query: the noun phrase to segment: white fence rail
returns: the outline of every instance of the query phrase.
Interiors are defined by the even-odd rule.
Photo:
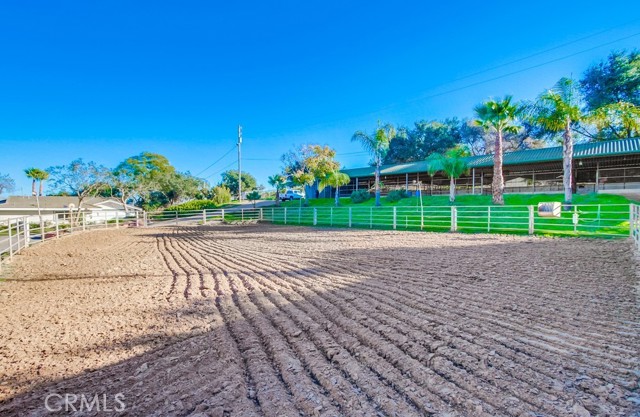
[[[126,214],[121,211],[103,211],[96,212],[77,212],[59,213],[45,221],[35,221],[33,216],[16,217],[5,220],[0,220],[0,273],[4,263],[26,248],[52,239],[56,239],[77,232],[98,229],[126,227],[140,227],[144,225],[144,213],[135,211]]]

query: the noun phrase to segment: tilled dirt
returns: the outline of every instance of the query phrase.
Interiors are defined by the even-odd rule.
[[[552,239],[522,237],[293,228],[259,225],[93,231],[30,248],[12,262],[0,287],[0,415],[65,415],[81,409],[79,402],[62,402],[65,394],[101,398],[102,410],[84,408],[77,415],[114,414],[113,395],[122,394],[123,415],[266,416],[397,416],[428,415],[451,416],[629,416],[640,412],[640,315],[637,268],[630,243],[622,240]],[[54,394],[48,405],[62,411],[49,413],[44,399]]]

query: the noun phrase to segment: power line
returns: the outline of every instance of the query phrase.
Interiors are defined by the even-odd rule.
[[[618,28],[624,26],[640,21],[640,19],[635,19],[635,20],[600,31],[596,33],[579,38],[532,54],[501,64],[482,70],[451,80],[447,84],[463,80],[501,68],[520,62],[524,61],[537,56],[546,54],[547,53],[589,39]]]
[[[212,167],[219,162],[225,157],[233,151],[235,150],[235,146],[233,146],[230,150],[220,157],[220,158],[204,169],[194,176],[196,176],[197,177]]]
[[[417,98],[409,101],[418,101],[441,96],[490,82],[533,69],[570,58],[577,55],[584,53],[628,39],[638,36],[640,32],[627,36],[608,42],[601,44],[567,55],[561,57],[528,67],[495,77],[463,86],[461,87],[430,95]]]
[[[222,172],[228,168],[232,166],[238,162],[235,160],[233,161],[224,167],[204,178],[207,179],[208,179]]]

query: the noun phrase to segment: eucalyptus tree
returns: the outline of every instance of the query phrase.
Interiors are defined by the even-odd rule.
[[[335,188],[335,206],[338,207],[339,205],[339,193],[340,187],[349,184],[351,178],[345,173],[336,171],[328,174],[324,177],[319,180],[318,187],[318,191],[322,192],[321,191],[328,186]]]
[[[534,124],[549,132],[562,135],[563,153],[563,177],[564,199],[565,203],[571,203],[573,190],[573,128],[585,118],[580,109],[580,104],[576,92],[575,83],[572,79],[562,77],[553,88],[541,94],[529,113],[529,117]]]
[[[508,95],[501,100],[488,100],[474,108],[476,115],[475,125],[483,127],[488,133],[495,135],[493,176],[492,187],[492,199],[494,204],[504,205],[503,148],[503,142],[505,133],[516,134],[520,128],[516,123],[523,110],[521,106],[513,102],[512,96]]]
[[[386,124],[382,125],[378,122],[378,126],[373,134],[368,134],[363,131],[356,131],[352,137],[352,141],[359,142],[366,151],[369,152],[372,157],[372,164],[375,169],[375,202],[376,206],[380,206],[380,168],[387,152],[388,152],[390,142],[396,134],[395,128],[390,124]]]
[[[15,188],[15,181],[7,174],[0,174],[0,195],[1,195],[6,192],[12,192]]]

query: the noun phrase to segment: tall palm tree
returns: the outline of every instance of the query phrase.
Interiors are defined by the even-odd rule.
[[[318,184],[318,191],[320,192],[328,186],[334,187],[336,189],[335,196],[335,206],[338,207],[339,205],[339,190],[341,186],[349,184],[351,179],[347,174],[337,171],[329,174],[320,180]]]
[[[572,130],[575,125],[581,121],[584,117],[580,109],[575,93],[574,80],[562,77],[555,85],[552,89],[542,94],[533,106],[529,116],[532,122],[537,125],[550,132],[557,133],[562,133],[563,147],[563,185],[565,197],[564,196],[565,203],[571,203],[573,191],[573,141]]]
[[[465,158],[470,153],[463,147],[457,146],[451,149],[450,149],[443,154],[436,154],[436,156],[433,160],[433,168],[443,172],[446,176],[450,178],[450,193],[449,197],[451,203],[455,202],[456,190],[456,179],[458,178],[468,171],[468,165]]]
[[[356,141],[360,143],[365,150],[370,153],[373,159],[372,164],[375,168],[375,202],[376,206],[380,206],[380,169],[383,160],[389,148],[390,141],[396,134],[395,128],[390,124],[381,125],[380,121],[376,130],[372,136],[362,131],[356,131],[352,137],[352,141]]]
[[[268,177],[268,184],[275,188],[275,194],[276,206],[280,206],[280,198],[279,194],[281,189],[285,187],[286,181],[286,177],[280,174],[276,174]]]
[[[42,194],[43,188],[43,182],[49,178],[49,174],[47,171],[36,168],[29,168],[24,171],[28,178],[32,179],[32,195],[36,197],[36,201],[37,205],[38,213],[41,229],[41,231],[44,227],[39,198]],[[36,181],[39,181],[39,193],[36,193]]]
[[[504,133],[517,133],[519,126],[515,123],[522,112],[522,107],[514,103],[512,96],[508,95],[501,100],[489,100],[479,105],[474,108],[477,118],[474,123],[487,131],[495,134],[494,159],[494,168],[492,186],[492,199],[494,204],[504,205],[503,148]]]

